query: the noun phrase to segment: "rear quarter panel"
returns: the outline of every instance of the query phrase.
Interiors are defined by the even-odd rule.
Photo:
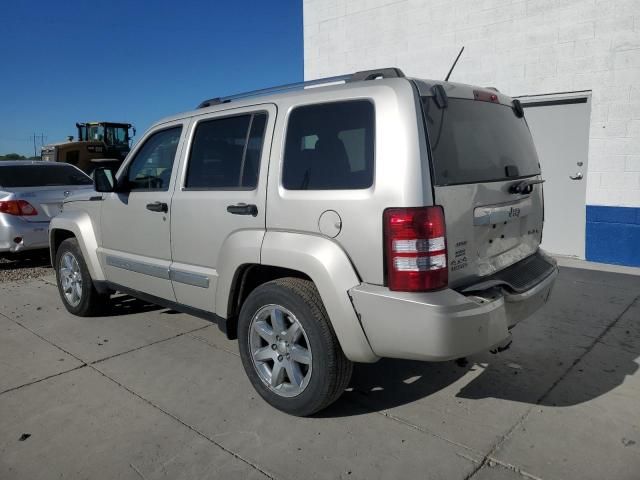
[[[279,231],[268,231],[265,235],[261,253],[261,263],[301,271],[309,276],[318,290],[336,335],[345,354],[351,361],[366,362],[375,362],[378,358],[372,351],[347,292],[352,288],[361,284],[348,258],[342,248],[334,241],[321,236]]]

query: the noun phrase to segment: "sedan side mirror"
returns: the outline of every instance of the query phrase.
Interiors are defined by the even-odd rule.
[[[105,192],[103,193],[113,192],[115,189],[115,181],[113,176],[113,172],[109,169],[104,167],[99,167],[94,170],[93,181],[94,179],[94,187],[97,192]]]

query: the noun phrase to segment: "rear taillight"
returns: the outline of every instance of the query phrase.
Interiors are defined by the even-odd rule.
[[[0,213],[19,216],[34,216],[38,214],[35,208],[31,204],[26,201],[22,200],[10,200],[6,201],[0,201]]]
[[[442,207],[438,206],[430,207],[404,208],[392,208],[384,211],[384,236],[388,288],[391,290],[398,291],[427,291],[445,287],[448,282],[448,267],[446,246],[444,214]]]

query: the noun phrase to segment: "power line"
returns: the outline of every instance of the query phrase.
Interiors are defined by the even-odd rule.
[[[47,137],[41,132],[39,136],[35,133],[33,133],[32,139],[34,152],[33,157],[37,157],[38,156],[37,147],[37,139],[39,139],[40,147],[41,149],[44,145],[44,142]]]

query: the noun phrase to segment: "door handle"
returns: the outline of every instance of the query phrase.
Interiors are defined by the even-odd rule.
[[[575,176],[571,176],[571,175],[568,177],[572,180],[581,180],[583,178],[583,174],[581,172],[577,172]]]
[[[146,208],[151,211],[156,212],[168,213],[168,204],[163,202],[154,202],[146,205]]]
[[[238,215],[250,215],[254,217],[258,215],[258,209],[256,205],[252,204],[239,203],[239,204],[227,206],[227,212]]]

